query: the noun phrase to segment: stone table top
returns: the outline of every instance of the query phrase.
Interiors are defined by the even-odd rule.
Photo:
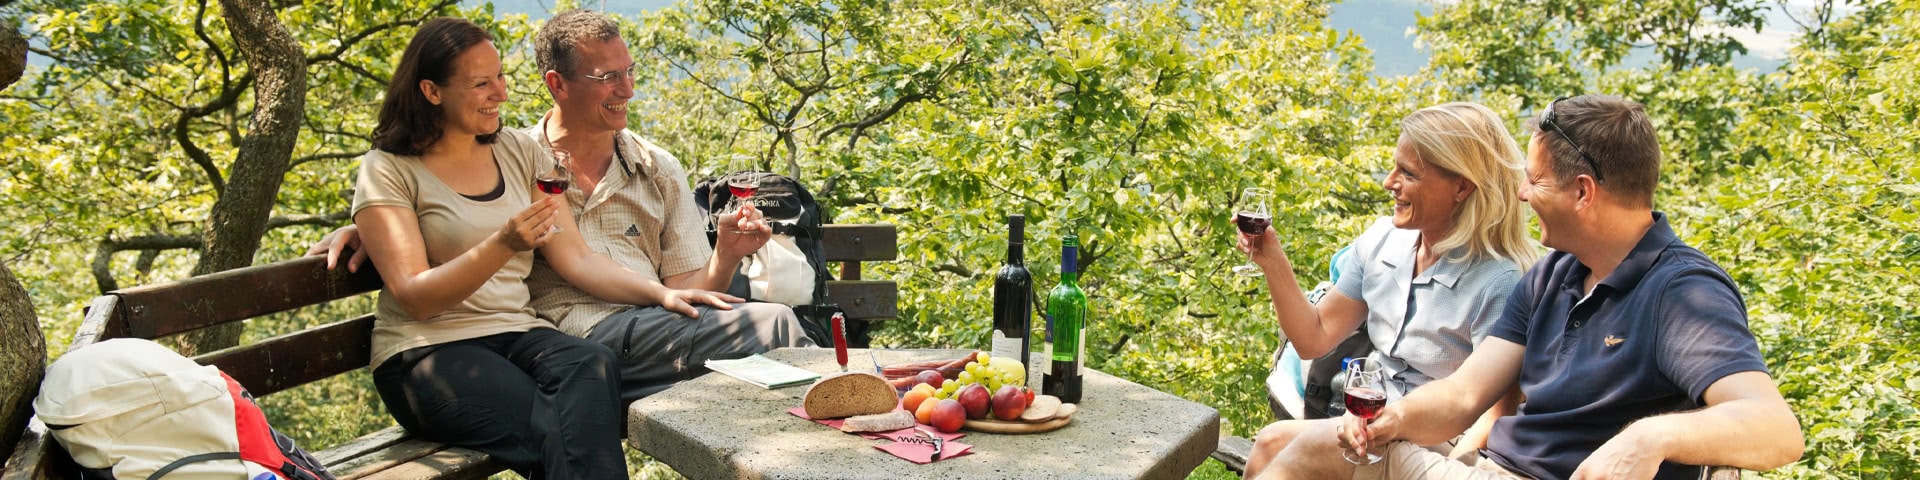
[[[957,441],[975,446],[971,454],[920,466],[873,448],[886,440],[869,440],[790,415],[787,410],[799,406],[807,385],[767,390],[717,372],[707,374],[631,404],[628,414],[629,445],[663,462],[690,479],[895,479],[908,478],[974,479],[1013,478],[1087,479],[1184,478],[1207,459],[1217,445],[1220,419],[1216,409],[1088,368],[1083,381],[1084,399],[1069,426],[1047,433],[1016,435],[971,432]],[[784,348],[765,355],[821,374],[839,370],[830,348]],[[886,365],[927,360],[960,358],[967,350],[874,350],[878,362]],[[873,368],[866,349],[853,349],[849,366]]]

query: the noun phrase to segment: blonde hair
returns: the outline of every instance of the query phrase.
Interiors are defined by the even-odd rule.
[[[1424,163],[1466,180],[1477,188],[1455,210],[1451,220],[1454,227],[1434,248],[1455,258],[1455,250],[1464,249],[1464,261],[1490,256],[1515,262],[1523,270],[1530,267],[1541,255],[1529,233],[1523,205],[1516,194],[1523,184],[1524,154],[1506,128],[1503,119],[1487,107],[1472,102],[1456,102],[1420,109],[1401,120],[1401,141],[1410,146]]]

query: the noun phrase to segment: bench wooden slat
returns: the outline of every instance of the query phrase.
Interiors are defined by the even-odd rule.
[[[359,478],[366,480],[477,480],[487,478],[493,474],[505,470],[505,466],[492,458],[487,454],[466,448],[451,447]]]
[[[59,468],[54,464],[63,459],[55,457],[65,457],[64,453],[60,455],[52,455],[50,451],[59,448],[44,423],[36,417],[31,417],[27,428],[8,458],[0,459],[0,480],[45,480],[53,477],[52,472]]]
[[[343,464],[347,461],[387,447],[408,439],[408,433],[404,428],[396,425],[373,433],[368,434],[345,443],[328,448],[323,451],[313,452],[314,457],[331,470],[337,465]]]
[[[204,365],[215,365],[257,396],[264,396],[367,366],[370,359],[370,345],[374,316],[370,314],[353,319],[341,321],[199,356],[193,359]],[[275,352],[307,352],[300,354],[275,354]]]
[[[897,232],[893,224],[829,224],[823,226],[822,251],[824,261],[892,261],[898,258]]]
[[[410,437],[403,427],[393,426],[314,454],[338,480],[363,479],[454,479],[483,478],[506,468],[486,454],[470,449],[445,446],[437,443]]]
[[[1221,436],[1218,441],[1216,449],[1210,456],[1221,463],[1229,470],[1235,473],[1244,473],[1253,444],[1251,439],[1234,436]]]
[[[119,290],[113,293],[121,298],[120,310],[125,320],[126,336],[150,339],[295,309],[378,289],[381,284],[378,274],[366,264],[356,273],[326,269],[324,256],[309,256],[184,279],[179,281]]]
[[[126,337],[127,325],[121,310],[122,300],[116,295],[109,294],[96,297],[90,301],[89,305],[85,308],[82,322],[75,332],[73,338],[65,351],[71,352],[88,345],[108,339]]]
[[[845,280],[828,282],[827,301],[838,306],[845,311],[847,318],[858,320],[882,320],[898,317],[898,300],[899,296],[897,284],[893,281]]]
[[[435,453],[448,447],[438,443],[410,437],[405,437],[382,448],[370,451],[358,456],[347,458],[336,464],[326,465],[330,472],[339,480],[347,480],[364,477]]]

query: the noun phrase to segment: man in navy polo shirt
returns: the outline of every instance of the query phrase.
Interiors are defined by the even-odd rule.
[[[1799,425],[1767,372],[1746,320],[1744,304],[1729,276],[1711,260],[1676,237],[1664,214],[1651,210],[1661,155],[1657,137],[1641,105],[1614,96],[1587,95],[1551,102],[1536,119],[1521,198],[1539,215],[1543,244],[1555,250],[1518,282],[1500,321],[1454,375],[1430,383],[1391,404],[1370,422],[1349,415],[1335,430],[1340,444],[1384,455],[1381,463],[1356,469],[1321,451],[1316,458],[1277,459],[1274,464],[1297,464],[1275,478],[1343,478],[1351,473],[1383,474],[1388,478],[1698,478],[1701,464],[1767,470],[1798,460],[1804,445]],[[1500,418],[1480,456],[1455,460],[1413,445],[1437,443],[1462,432],[1497,399],[1517,389],[1526,398],[1517,415]]]

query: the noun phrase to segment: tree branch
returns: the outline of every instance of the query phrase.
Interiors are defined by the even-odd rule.
[[[103,238],[97,245],[91,264],[91,270],[101,294],[120,289],[111,271],[112,255],[117,252],[130,250],[151,251],[181,249],[200,249],[203,245],[203,239],[196,235],[148,235],[119,240],[109,237]]]
[[[974,277],[975,273],[963,266],[949,263],[950,264],[942,264],[931,267],[932,271],[949,273],[968,278]]]
[[[91,264],[91,272],[101,293],[120,289],[112,273],[112,256],[116,253],[126,251],[142,251],[142,257],[137,261],[151,266],[151,255],[161,251],[183,249],[203,250],[205,244],[202,235],[181,235],[155,234],[116,239],[108,236],[98,242]],[[351,216],[348,211],[325,214],[280,216],[271,218],[266,222],[266,230],[295,226],[336,226]],[[140,267],[143,272],[148,267]]]
[[[364,154],[360,152],[330,152],[324,153],[312,154],[295,158],[289,164],[290,167],[297,167],[303,164],[319,161],[352,159],[357,158]]]
[[[416,26],[427,19],[456,4],[458,0],[443,0],[423,11],[420,16],[370,26],[342,39],[332,52],[307,57],[307,63],[311,64],[326,61],[334,61],[345,64],[339,60],[360,42],[373,35],[391,29],[406,26]]]
[[[675,68],[688,75],[690,79],[723,97],[746,106],[753,112],[756,117],[769,125],[778,125],[762,105],[745,100],[730,93],[709,82],[688,68],[682,65],[657,46],[649,48]]]
[[[217,195],[225,194],[225,180],[222,173],[209,154],[192,140],[189,127],[193,118],[188,112],[182,112],[175,120],[172,131],[175,139],[189,159],[200,168]]]
[[[278,228],[303,225],[310,226],[338,226],[341,222],[350,218],[350,211],[341,211],[333,213],[301,215],[279,216],[269,218],[266,223],[266,230],[270,231]]]
[[[212,38],[205,32],[205,16],[207,4],[206,0],[199,0],[197,6],[193,28],[195,35],[206,44],[206,48],[212,52],[221,69],[221,73],[222,91],[232,90],[230,83],[232,79],[230,61],[226,54]]]
[[[823,142],[830,135],[842,130],[849,129],[862,130],[885,121],[900,111],[909,104],[932,97],[922,93],[917,92],[912,94],[905,95],[898,98],[892,104],[857,121],[840,123],[828,128],[816,136],[816,143]]]

